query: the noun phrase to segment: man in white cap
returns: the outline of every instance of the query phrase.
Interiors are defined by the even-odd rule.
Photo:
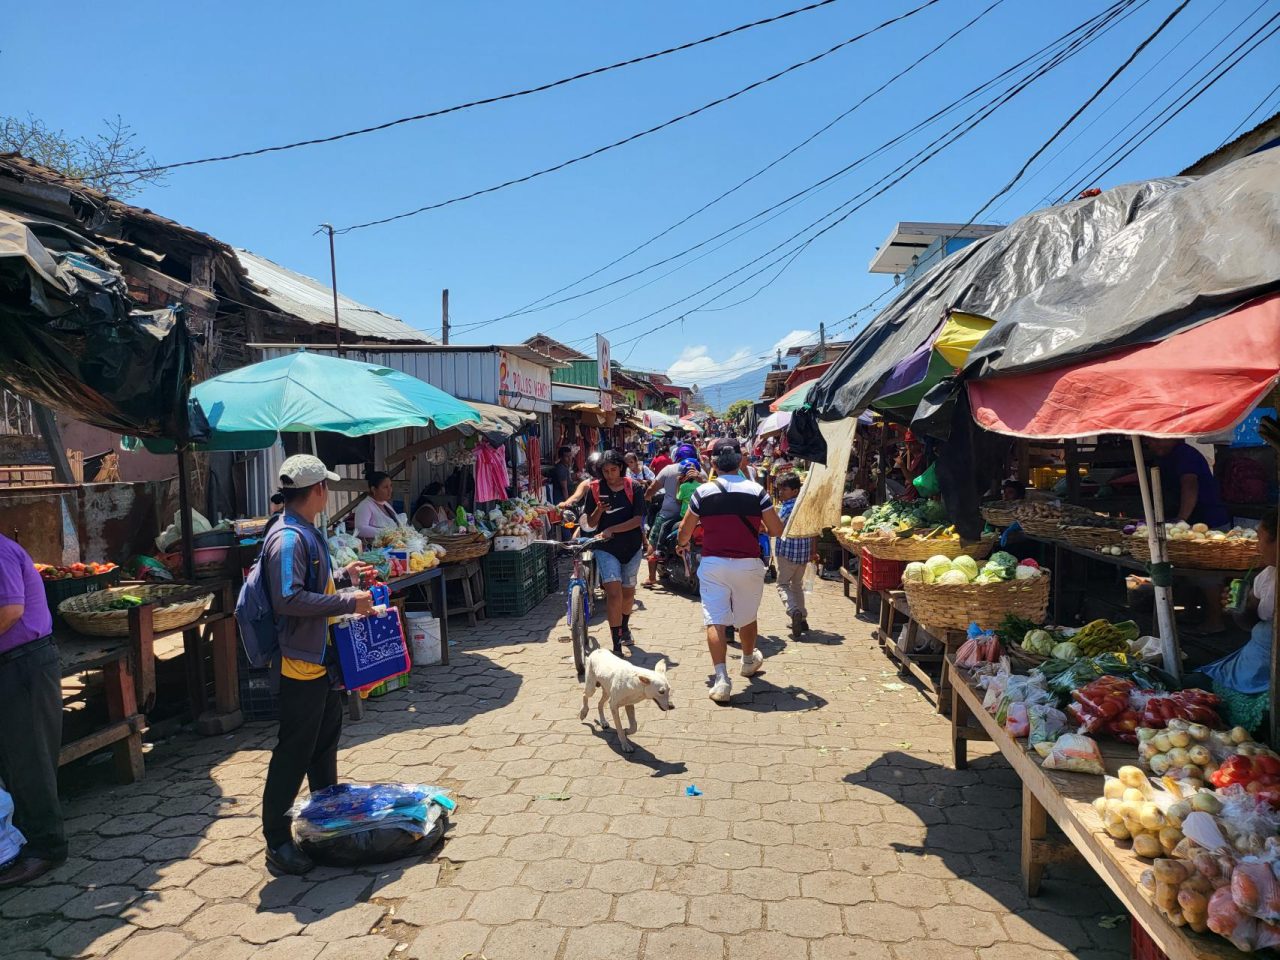
[[[264,790],[262,818],[269,865],[288,874],[305,874],[314,864],[293,842],[288,812],[306,776],[312,793],[337,783],[337,750],[342,728],[343,698],[330,676],[330,666],[337,674],[327,632],[330,618],[348,614],[369,614],[373,608],[371,594],[364,589],[337,593],[326,540],[314,521],[326,506],[329,482],[340,479],[313,455],[294,455],[282,463],[279,478],[284,504],[282,519],[271,527],[264,544],[262,564],[276,617],[280,652],[279,739],[272,753]],[[357,561],[338,573],[338,579],[357,584],[372,569]]]

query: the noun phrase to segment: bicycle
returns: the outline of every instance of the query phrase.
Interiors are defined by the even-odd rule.
[[[570,631],[576,673],[580,680],[585,674],[586,660],[595,646],[588,635],[592,596],[590,582],[594,574],[594,566],[587,552],[607,538],[595,537],[585,541],[537,541],[545,545],[565,551],[573,556],[573,570],[568,582],[566,616]],[[569,512],[566,526],[572,530],[573,516]]]

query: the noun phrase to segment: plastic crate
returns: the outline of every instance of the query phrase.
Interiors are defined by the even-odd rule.
[[[545,567],[544,548],[540,546],[530,546],[520,550],[494,551],[485,555],[482,562],[486,583],[497,581],[514,582],[524,582],[530,580],[540,567]]]
[[[250,666],[245,656],[242,645],[237,643],[238,677],[241,710],[246,720],[273,720],[279,717],[279,703],[278,692],[272,689],[272,671],[271,667],[255,668]]]
[[[906,562],[880,559],[873,557],[865,547],[860,549],[860,574],[862,582],[868,589],[876,591],[898,589],[901,585],[902,574],[906,566]]]
[[[1130,916],[1131,942],[1131,960],[1168,960],[1168,955],[1159,948],[1139,922]]]
[[[405,673],[382,682],[368,691],[368,697],[375,698],[383,696],[394,691],[408,687],[409,683],[409,674]]]
[[[485,612],[489,617],[521,617],[528,613],[540,602],[544,595],[538,595],[532,591],[511,591],[504,588],[487,590]]]
[[[559,552],[553,547],[541,547],[545,555],[546,586],[549,593],[557,592],[560,586],[559,567]]]

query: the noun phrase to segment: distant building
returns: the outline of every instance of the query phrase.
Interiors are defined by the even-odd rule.
[[[869,272],[893,275],[908,285],[942,259],[976,240],[999,232],[1004,226],[985,224],[958,224],[911,222],[899,222],[869,264]]]

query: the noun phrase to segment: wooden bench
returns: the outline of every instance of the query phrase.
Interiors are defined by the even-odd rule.
[[[121,783],[131,783],[142,778],[144,771],[142,736],[146,721],[139,708],[139,688],[135,666],[139,659],[137,650],[129,638],[96,638],[64,633],[56,637],[63,679],[92,671],[101,671],[107,711],[107,724],[79,738],[63,743],[58,757],[61,766],[109,746],[113,749],[115,769]],[[152,691],[154,697],[154,669],[151,673]]]
[[[948,657],[946,668],[951,676],[953,761],[957,770],[967,768],[967,742],[981,739],[995,744],[1022,782],[1021,865],[1024,888],[1030,898],[1038,894],[1047,865],[1080,858],[1096,872],[1170,960],[1238,960],[1244,955],[1222,938],[1175,927],[1160,912],[1139,879],[1148,864],[1133,854],[1127,841],[1122,844],[1109,838],[1091,803],[1102,794],[1103,782],[1099,776],[1043,769],[1036,752],[1008,734],[982,706],[983,692],[970,683],[967,672],[954,667],[954,657]],[[1106,771],[1114,775],[1120,766],[1135,762],[1134,748],[1105,739],[1100,742]],[[1048,819],[1052,818],[1068,842],[1048,839]]]
[[[954,654],[965,640],[965,632],[956,630],[930,631],[913,618],[904,590],[886,590],[880,592],[880,622],[875,634],[883,651],[896,662],[901,675],[915,677],[934,698],[937,713],[945,716],[951,712],[950,678],[945,665],[945,657]],[[922,632],[936,640],[943,646],[940,652],[914,650]],[[900,615],[904,626],[898,637],[894,636],[895,622]]]

